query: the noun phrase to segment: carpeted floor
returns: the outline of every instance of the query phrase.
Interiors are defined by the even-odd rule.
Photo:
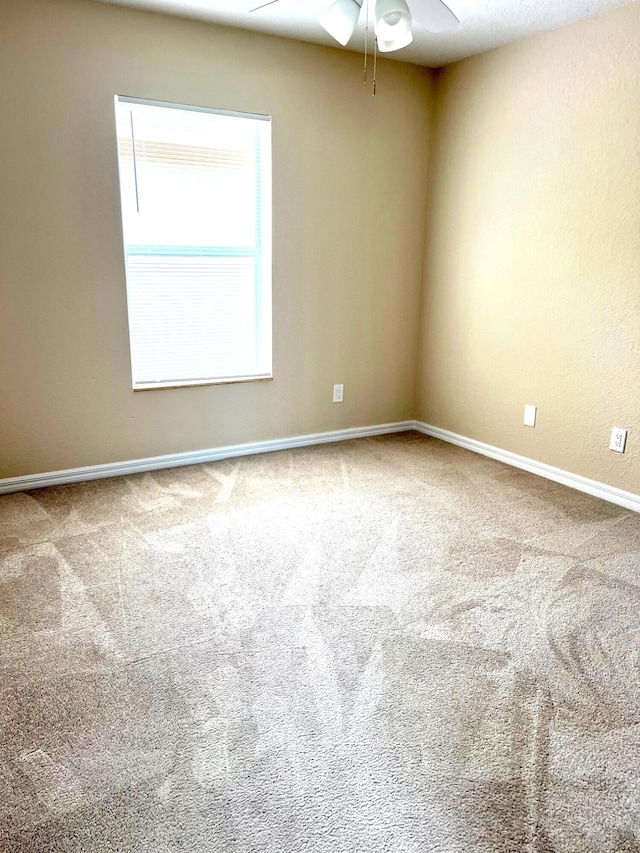
[[[520,853],[631,853],[640,851],[640,516],[413,432],[0,497],[0,851],[6,853]]]

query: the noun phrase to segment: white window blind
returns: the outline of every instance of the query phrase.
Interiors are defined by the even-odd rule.
[[[269,378],[271,374],[271,139],[269,117],[223,113],[116,97],[116,116],[133,387],[139,389]]]

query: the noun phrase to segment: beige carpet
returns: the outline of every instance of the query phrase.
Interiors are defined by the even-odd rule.
[[[640,851],[640,516],[413,432],[0,497],[0,852],[5,853],[448,853],[628,853]]]

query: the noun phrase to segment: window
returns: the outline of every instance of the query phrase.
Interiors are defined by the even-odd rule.
[[[264,379],[271,378],[271,141],[269,117],[229,113],[116,97],[116,115],[133,389],[143,389]]]

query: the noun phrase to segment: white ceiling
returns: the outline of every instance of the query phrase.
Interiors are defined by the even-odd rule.
[[[420,26],[421,0],[408,0],[414,19],[414,41],[412,45],[387,57],[432,67],[438,67],[544,30],[549,30],[626,4],[631,0],[446,0],[462,23],[454,33],[431,34]],[[250,13],[249,9],[266,0],[99,0],[105,2],[176,15],[338,47],[317,22],[318,15],[329,6],[332,0],[282,0],[260,11]],[[364,48],[364,12],[356,34],[347,48],[360,51]]]

